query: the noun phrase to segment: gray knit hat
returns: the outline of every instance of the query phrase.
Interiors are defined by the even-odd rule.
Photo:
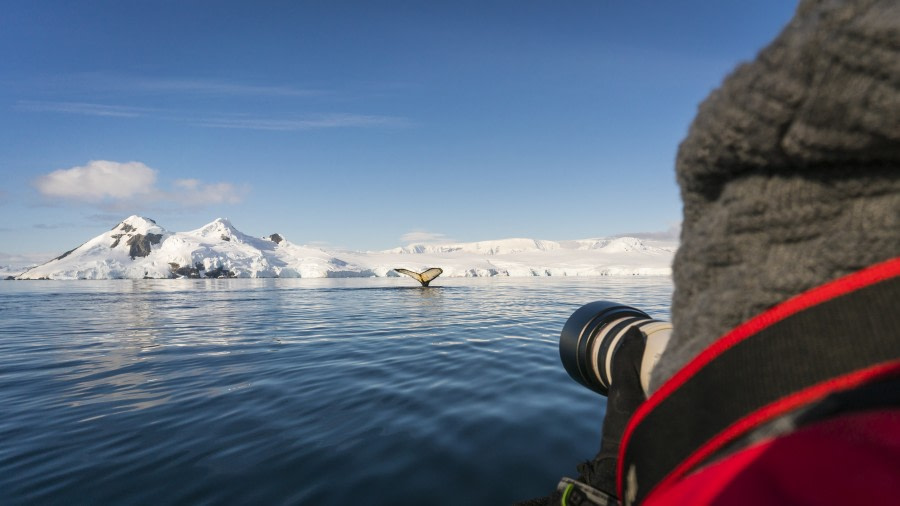
[[[803,291],[859,269],[900,254],[900,3],[896,0],[861,0],[857,1],[803,0],[794,18],[775,41],[752,62],[738,67],[703,103],[678,154],[676,168],[684,205],[681,245],[674,261],[673,336],[653,376],[653,390],[725,332],[751,317]]]

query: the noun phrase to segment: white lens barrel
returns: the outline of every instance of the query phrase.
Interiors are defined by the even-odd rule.
[[[649,397],[649,389],[650,377],[653,369],[658,362],[670,338],[673,327],[670,322],[654,321],[652,323],[642,326],[641,330],[646,337],[646,344],[640,368],[640,379],[641,385],[646,397]]]

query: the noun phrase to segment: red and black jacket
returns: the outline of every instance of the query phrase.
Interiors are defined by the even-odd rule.
[[[900,499],[900,274],[900,257],[862,270],[803,293],[742,324],[710,346],[676,374],[635,411],[623,435],[617,470],[619,496],[624,504],[846,504],[885,503]],[[732,446],[768,422],[805,409],[792,432],[735,450]]]

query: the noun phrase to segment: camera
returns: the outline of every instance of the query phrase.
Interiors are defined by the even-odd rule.
[[[633,307],[610,301],[595,301],[582,306],[571,315],[562,329],[559,346],[561,360],[567,372],[576,382],[606,397],[612,382],[612,369],[615,363],[614,358],[626,334],[633,329],[640,331],[646,343],[640,367],[641,385],[646,396],[649,390],[650,374],[667,343],[672,329],[671,323],[653,319],[646,313]]]

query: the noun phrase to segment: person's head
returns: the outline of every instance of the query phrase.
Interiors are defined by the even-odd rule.
[[[674,262],[673,336],[653,376],[654,389],[705,347],[733,327],[793,295],[866,266],[900,254],[900,56],[898,34],[900,3],[891,0],[842,2],[806,0],[781,35],[752,62],[740,66],[703,102],[677,157],[676,170],[684,205],[681,244]]]

